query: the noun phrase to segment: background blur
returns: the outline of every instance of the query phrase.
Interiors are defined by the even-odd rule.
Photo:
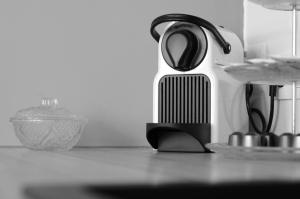
[[[152,81],[157,69],[157,44],[151,37],[149,31],[151,21],[156,17],[163,14],[176,12],[192,14],[199,16],[233,31],[242,39],[243,33],[243,0],[237,0],[106,0],[53,0],[49,1],[31,0],[0,0],[0,65],[1,69],[0,80],[1,101],[0,106],[0,145],[19,145],[8,119],[20,109],[39,105],[41,97],[57,97],[62,105],[74,112],[88,117],[89,124],[79,144],[86,146],[140,146],[147,145],[145,137],[145,123],[152,120]]]

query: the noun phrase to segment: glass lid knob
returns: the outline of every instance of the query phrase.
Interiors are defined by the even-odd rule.
[[[58,99],[54,98],[42,98],[41,103],[42,106],[57,107],[58,105]]]

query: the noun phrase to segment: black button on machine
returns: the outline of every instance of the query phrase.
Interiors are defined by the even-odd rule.
[[[185,22],[178,22],[168,28],[168,29],[164,35],[162,41],[161,48],[164,59],[169,66],[176,70],[181,71],[188,71],[192,70],[198,66],[202,62],[206,55],[207,49],[207,39],[205,34],[202,28],[194,24],[189,23]]]

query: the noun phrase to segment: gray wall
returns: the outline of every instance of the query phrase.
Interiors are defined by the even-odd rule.
[[[44,96],[58,97],[62,105],[79,114],[87,116],[90,122],[88,127],[80,142],[81,145],[146,145],[145,134],[145,123],[152,120],[152,81],[157,69],[157,45],[150,36],[149,31],[150,21],[157,16],[165,13],[180,12],[193,14],[200,16],[234,31],[241,37],[243,24],[243,14],[242,1],[238,0],[120,0],[55,0],[48,1],[30,0],[1,0],[0,5],[0,64],[1,68],[0,79],[1,100],[0,107],[0,145],[10,145],[19,144],[8,121],[18,109],[40,104],[40,98]]]

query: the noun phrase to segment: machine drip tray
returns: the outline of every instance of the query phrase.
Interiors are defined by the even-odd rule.
[[[210,130],[210,123],[194,124],[184,124],[162,123],[147,123],[147,139],[153,148],[163,152],[210,152],[205,146],[205,144],[209,143],[211,139]]]

